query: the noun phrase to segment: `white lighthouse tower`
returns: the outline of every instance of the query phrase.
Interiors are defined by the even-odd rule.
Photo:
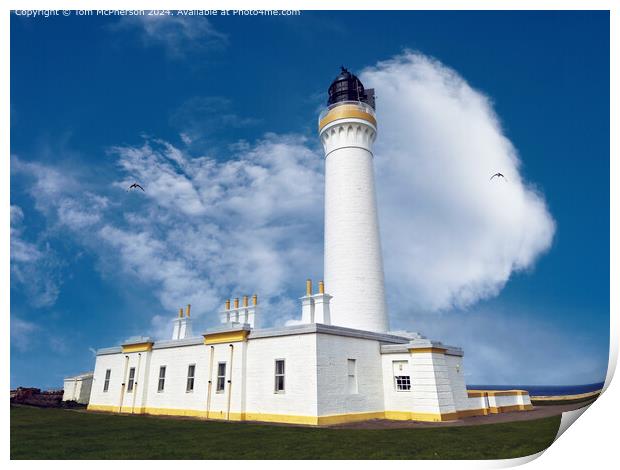
[[[373,166],[373,145],[377,132],[377,124],[374,107],[374,90],[365,90],[360,80],[343,67],[341,72],[329,88],[328,108],[319,117],[319,132],[325,155],[325,204],[324,269],[325,289],[332,296],[330,308],[331,324],[369,331],[384,332],[388,331],[388,318],[385,298],[383,265],[379,232]]]

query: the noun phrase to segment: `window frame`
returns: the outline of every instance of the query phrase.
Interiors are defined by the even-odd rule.
[[[279,358],[274,360],[274,393],[279,394],[284,394],[286,390],[286,381],[285,377],[286,373],[286,362],[284,358]],[[278,363],[282,363],[282,372],[278,374]],[[278,379],[281,378],[281,384],[282,388],[280,390],[278,387]]]
[[[358,381],[357,372],[357,360],[354,358],[347,358],[347,392],[352,395],[359,393]],[[351,364],[353,364],[353,371],[351,374]]]
[[[216,393],[223,393],[225,392],[226,384],[226,375],[227,363],[225,362],[218,362],[217,374],[216,383]],[[223,374],[220,374],[221,368],[223,365]]]
[[[193,393],[194,389],[195,382],[195,378],[196,364],[189,364],[188,367],[187,377],[186,384],[186,393]],[[190,376],[190,372],[191,370],[191,374]],[[190,388],[190,384],[191,382],[191,386]]]
[[[166,372],[167,366],[165,365],[161,365],[159,369],[159,372],[157,386],[157,393],[161,393],[165,391],[165,386]],[[163,370],[163,375],[162,373]]]
[[[106,369],[106,371],[104,379],[104,383],[103,392],[106,393],[109,391],[109,386],[111,375],[111,369]]]
[[[127,393],[132,393],[134,389],[135,381],[135,374],[136,368],[132,366],[129,370],[128,377],[127,389]]]
[[[394,388],[395,392],[411,392],[412,388],[411,371],[409,368],[409,360],[393,360],[392,363],[392,372]],[[397,376],[396,366],[398,366],[399,370]],[[407,366],[405,370],[403,370],[403,366]]]
[[[394,379],[394,384],[396,392],[411,392],[411,375],[402,375],[396,376],[395,374]]]

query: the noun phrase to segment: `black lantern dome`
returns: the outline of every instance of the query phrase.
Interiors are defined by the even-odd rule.
[[[374,109],[375,108],[374,89],[365,89],[361,81],[344,67],[341,67],[341,72],[333,81],[328,90],[328,107],[340,102],[349,101],[356,101],[365,103],[369,105]]]

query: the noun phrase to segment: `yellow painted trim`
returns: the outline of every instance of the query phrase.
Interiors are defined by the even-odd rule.
[[[375,412],[355,413],[332,415],[319,416],[287,415],[279,414],[245,413],[245,420],[252,421],[275,422],[293,424],[318,425],[331,425],[375,419],[385,419],[385,412]]]
[[[331,425],[375,419],[385,419],[385,412],[367,412],[365,413],[356,413],[335,415],[319,416],[318,419],[318,425]]]
[[[447,349],[436,347],[430,347],[428,348],[413,348],[409,349],[410,354],[411,353],[432,353],[445,354],[446,350]]]
[[[226,343],[242,341],[246,340],[249,332],[246,330],[239,330],[241,331],[223,332],[208,334],[204,334],[204,343],[205,345]]]
[[[271,414],[259,413],[245,412],[245,419],[248,421],[255,421],[270,422],[292,424],[317,425],[319,418],[314,416],[289,415],[277,414]]]
[[[412,416],[411,412],[393,411],[385,411],[384,415],[385,419],[394,420],[410,420],[412,419],[411,414]]]
[[[355,118],[368,121],[376,127],[377,123],[375,117],[368,113],[360,110],[358,106],[354,105],[341,105],[335,107],[325,115],[319,124],[319,132],[327,125],[332,122],[340,119]]]
[[[601,394],[602,389],[597,391],[589,392],[581,394],[568,395],[558,396],[533,396],[531,400],[540,401],[562,401],[579,400],[583,400],[589,398],[594,398]]]
[[[532,405],[515,405],[504,407],[492,407],[485,409],[464,410],[452,413],[423,413],[399,411],[394,411],[340,414],[341,415],[313,416],[274,414],[247,412],[245,413],[233,412],[229,413],[229,421],[253,421],[308,425],[322,425],[326,426],[375,419],[402,420],[409,420],[429,422],[442,422],[455,420],[471,416],[475,416],[522,410],[522,411],[534,409]],[[192,417],[217,420],[226,420],[226,411],[209,411],[208,416],[205,410],[143,407],[135,407],[132,414],[141,414]],[[119,413],[118,406],[89,404],[86,410]],[[125,405],[120,412],[128,415],[132,412],[131,407]]]
[[[119,413],[119,407],[111,405],[101,405],[87,404],[87,411],[95,411],[108,412]],[[132,406],[122,406],[120,413],[127,413],[132,414]],[[133,410],[133,414],[144,414],[144,407],[134,407]]]
[[[529,404],[526,405],[518,404],[516,405],[505,406],[495,407],[489,407],[490,413],[497,414],[506,412],[521,411],[528,411],[533,409],[533,405]]]
[[[210,410],[207,419],[222,420],[226,420],[227,413],[223,410],[217,411]],[[230,412],[228,415],[228,420],[233,421],[244,421],[247,419],[245,413],[234,412]]]
[[[118,406],[104,405],[97,405],[89,403],[87,406],[87,410],[90,411],[115,412],[119,411],[118,410]]]
[[[493,406],[489,407],[490,413],[493,414],[498,414],[504,412],[516,411],[519,410],[520,405],[513,405],[509,406],[505,406],[495,407]]]
[[[206,418],[206,410],[200,410],[182,409],[146,407],[145,406],[143,413],[151,415],[181,416],[197,417]]]
[[[454,420],[458,419],[458,413],[425,413],[413,412],[391,411],[385,411],[385,419],[396,420],[409,420],[431,422],[438,422]]]
[[[151,351],[154,343],[152,342],[146,342],[142,343],[138,343],[134,344],[122,345],[122,352],[125,353],[142,352]]]
[[[468,396],[473,397],[479,397],[487,395],[488,396],[518,396],[520,395],[522,396],[530,394],[524,390],[468,390]]]

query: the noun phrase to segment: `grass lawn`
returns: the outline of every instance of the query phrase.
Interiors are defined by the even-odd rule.
[[[335,429],[232,423],[140,416],[98,414],[57,409],[43,409],[21,406],[11,406],[11,459],[491,459],[520,457],[541,451],[551,444],[559,427],[560,416],[537,420],[476,426],[423,429]]]

